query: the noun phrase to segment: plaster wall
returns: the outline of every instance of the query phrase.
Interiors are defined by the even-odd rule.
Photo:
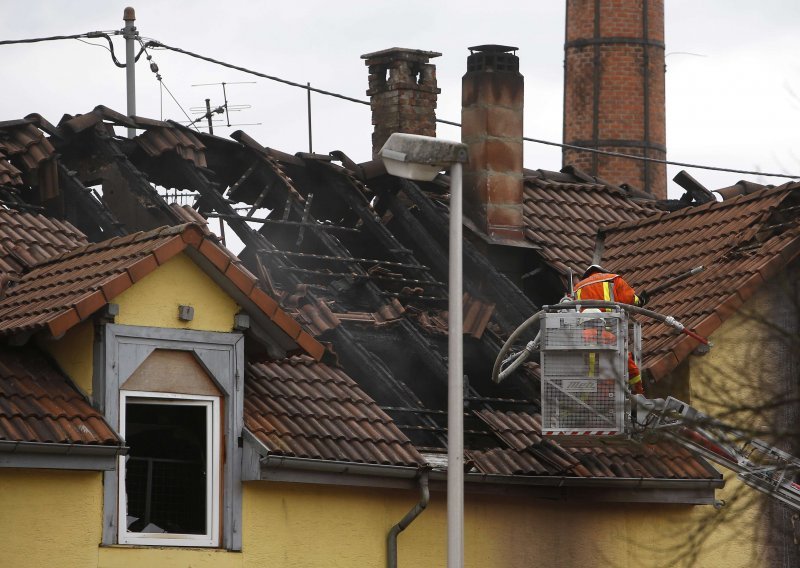
[[[232,332],[235,315],[238,311],[238,305],[220,287],[187,256],[180,253],[114,299],[121,309],[115,320],[117,324],[161,327],[183,329],[224,332]],[[186,305],[194,307],[194,319],[188,322],[178,319],[178,305]]]
[[[739,308],[710,338],[715,345],[707,355],[690,357],[688,362],[692,405],[704,412],[784,450],[796,453],[797,449],[791,447],[790,436],[796,436],[797,410],[787,400],[796,400],[798,366],[797,353],[798,327],[795,279],[780,277],[767,284]],[[733,541],[737,538],[752,543],[751,556],[759,559],[757,566],[791,566],[800,561],[800,553],[790,512],[786,507],[741,483],[733,472],[718,467],[725,475],[726,487],[717,493],[717,498],[726,501],[726,506],[709,518],[716,524],[715,532]]]
[[[39,347],[43,349],[55,359],[62,371],[70,377],[74,383],[88,395],[92,395],[93,356],[94,323],[88,320],[72,328],[60,340],[41,340],[37,342]]]
[[[98,472],[15,469],[0,468],[0,552],[0,566],[11,568],[64,567],[96,567],[101,531],[102,487],[102,475]]]
[[[601,566],[632,568],[687,565],[680,555],[686,551],[686,541],[690,528],[713,508],[681,505],[597,504],[554,502],[518,495],[468,494],[465,501],[465,565],[470,568],[574,567]],[[385,545],[388,532],[416,502],[417,494],[411,491],[254,482],[245,483],[244,517],[244,566],[266,566],[286,568],[343,567],[385,567]],[[430,506],[398,539],[398,565],[403,566],[444,566],[446,562],[446,506],[444,493],[432,492]],[[740,539],[725,541],[715,536],[702,551],[696,566],[713,567],[753,567],[749,543]]]
[[[4,507],[0,507],[0,556],[3,566],[43,567],[47,566],[115,568],[234,567],[306,568],[385,567],[385,546],[388,530],[416,503],[417,491],[261,482],[245,482],[242,553],[212,549],[116,546],[100,547],[102,483],[99,473],[20,470],[1,470],[0,491]],[[536,566],[559,567],[603,566],[629,568],[687,565],[677,557],[684,549],[690,526],[713,508],[676,505],[634,505],[551,502],[518,495],[466,495],[465,555],[467,567],[510,568]],[[399,566],[445,566],[446,549],[446,507],[444,493],[434,491],[429,508],[398,538]],[[753,561],[748,539],[737,538],[725,541],[716,536],[702,550],[695,566],[737,568],[763,565]]]

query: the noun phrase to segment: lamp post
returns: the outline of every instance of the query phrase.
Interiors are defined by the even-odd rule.
[[[463,373],[462,228],[462,187],[463,163],[467,161],[467,146],[463,143],[410,134],[393,133],[379,153],[389,174],[416,181],[431,181],[443,170],[449,167],[451,177],[449,217],[448,355],[448,432],[447,505],[447,568],[463,568],[463,537],[464,507]]]

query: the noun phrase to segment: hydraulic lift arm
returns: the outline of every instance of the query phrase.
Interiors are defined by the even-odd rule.
[[[618,333],[627,334],[621,311],[655,319],[708,345],[707,340],[693,333],[672,317],[638,307],[602,301],[565,301],[555,306],[546,306],[523,323],[511,334],[498,355],[492,373],[492,381],[500,382],[537,351],[541,354],[541,366],[543,436],[623,436],[642,441],[658,436],[668,439],[716,464],[731,470],[747,485],[784,503],[800,513],[800,459],[699,411],[686,403],[671,397],[665,399],[648,399],[642,395],[630,395],[623,371],[628,354],[620,342],[596,343],[595,337],[616,337]],[[511,347],[525,328],[538,325],[540,332],[522,349],[513,353]],[[614,349],[613,358],[617,362],[616,373],[597,365],[609,348]],[[590,313],[587,308],[608,309],[613,313]],[[637,341],[633,341],[633,352],[638,351]],[[611,328],[618,319],[618,328]]]
[[[636,409],[632,438],[642,439],[659,434],[721,466],[734,471],[745,484],[786,504],[796,511],[800,511],[800,459],[767,444],[725,424],[672,397],[665,399],[648,399],[641,395],[632,395],[632,401]]]

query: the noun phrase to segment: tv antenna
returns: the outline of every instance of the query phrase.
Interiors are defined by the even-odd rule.
[[[190,111],[195,114],[200,113],[202,114],[188,124],[193,125],[203,120],[207,120],[207,126],[209,133],[213,135],[214,124],[227,127],[257,125],[261,125],[261,123],[231,123],[230,112],[238,112],[253,108],[248,104],[230,104],[227,98],[227,85],[251,84],[255,84],[255,81],[242,81],[240,82],[224,82],[200,84],[193,84],[192,87],[221,86],[223,98],[223,104],[212,108],[211,99],[206,97],[204,107],[190,107]],[[217,114],[224,115],[225,120],[212,118]]]

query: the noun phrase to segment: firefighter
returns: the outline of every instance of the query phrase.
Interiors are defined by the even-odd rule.
[[[607,271],[597,264],[592,264],[586,270],[581,279],[575,286],[573,292],[577,300],[600,300],[623,303],[642,307],[647,303],[648,297],[644,291],[637,295],[633,288],[620,276]],[[634,361],[631,353],[628,352],[628,379],[629,387],[634,394],[644,394],[640,370]]]
[[[592,264],[586,270],[581,279],[575,286],[573,291],[577,300],[602,300],[622,303],[642,307],[648,302],[648,296],[644,291],[637,295],[633,288],[620,276],[607,271],[597,264]]]

